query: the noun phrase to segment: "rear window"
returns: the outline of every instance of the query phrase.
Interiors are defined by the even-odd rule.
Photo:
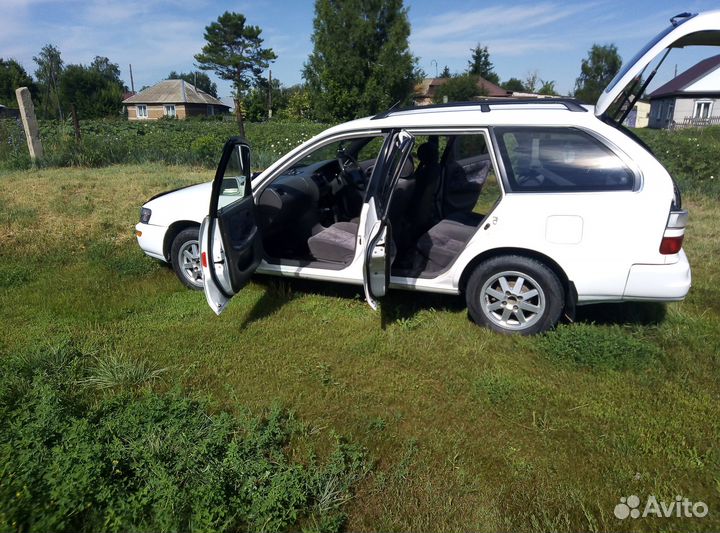
[[[529,191],[548,192],[619,191],[634,189],[634,174],[611,149],[592,136],[580,130],[569,128],[496,128],[495,131],[508,178],[510,190],[517,192]]]

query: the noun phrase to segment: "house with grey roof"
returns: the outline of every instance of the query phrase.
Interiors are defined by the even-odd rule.
[[[129,120],[156,120],[164,117],[181,119],[200,116],[210,116],[228,112],[229,107],[218,99],[197,88],[193,85],[183,80],[165,80],[125,99],[122,103],[127,107]]]
[[[649,95],[650,107],[649,127],[654,128],[697,127],[720,124],[720,54],[701,61],[654,91]]]

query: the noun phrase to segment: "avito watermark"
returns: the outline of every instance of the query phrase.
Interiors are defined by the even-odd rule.
[[[636,495],[620,498],[620,503],[615,506],[614,513],[617,518],[623,520],[627,518],[635,519],[648,516],[670,518],[670,517],[687,518],[700,518],[704,517],[708,514],[709,509],[706,503],[701,501],[694,502],[685,497],[678,495],[671,502],[660,501],[653,495],[648,496],[644,506],[641,511],[641,499]]]

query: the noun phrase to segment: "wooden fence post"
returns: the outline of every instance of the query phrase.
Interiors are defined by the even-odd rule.
[[[22,121],[25,133],[30,156],[33,162],[43,157],[43,150],[39,134],[39,130],[30,93],[27,87],[21,87],[16,90],[16,96],[19,106]]]

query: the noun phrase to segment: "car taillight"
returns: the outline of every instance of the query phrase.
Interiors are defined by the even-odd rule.
[[[681,250],[684,237],[684,234],[679,236],[674,236],[670,237],[664,236],[661,242],[660,247],[660,253],[664,255],[668,255],[677,254]]]
[[[671,255],[679,253],[682,248],[684,233],[688,218],[688,212],[685,210],[671,210],[668,219],[663,237],[660,244],[659,253],[665,255]]]
[[[202,252],[201,254],[201,258],[202,266],[205,268],[209,267],[208,266],[207,258],[206,256],[206,252]]]

